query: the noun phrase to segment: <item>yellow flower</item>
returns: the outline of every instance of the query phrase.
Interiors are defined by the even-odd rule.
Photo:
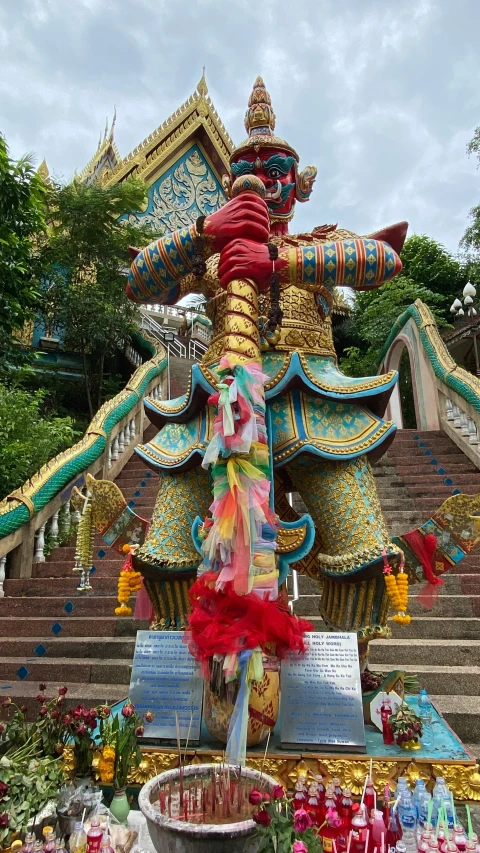
[[[107,745],[103,747],[102,751],[102,755],[105,760],[114,760],[115,758],[115,750],[112,746],[108,745]]]

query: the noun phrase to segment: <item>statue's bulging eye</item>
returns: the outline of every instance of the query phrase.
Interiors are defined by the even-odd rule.
[[[281,176],[281,173],[279,169],[275,167],[271,167],[273,168],[270,168],[268,173],[270,178],[277,179]]]

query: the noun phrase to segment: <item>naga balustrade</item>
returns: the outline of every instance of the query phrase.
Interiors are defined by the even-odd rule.
[[[132,345],[128,345],[129,359],[137,368],[124,389],[98,411],[80,442],[53,459],[19,489],[0,502],[0,598],[4,596],[4,578],[31,578],[35,564],[45,562],[47,553],[70,539],[80,518],[79,514],[71,505],[70,499],[73,486],[84,490],[86,473],[102,479],[115,480],[132,455],[136,444],[142,441],[144,430],[150,424],[144,412],[143,399],[147,395],[157,400],[166,398],[166,375],[167,355],[164,347],[151,336],[142,331],[136,340],[154,356],[143,364],[141,355]]]
[[[480,380],[457,364],[448,351],[442,339],[431,311],[421,300],[417,300],[396,321],[381,353],[379,365],[379,373],[398,368],[405,348],[408,352],[411,368],[417,426],[419,430],[443,430],[480,470]],[[399,428],[403,428],[403,422],[398,384],[387,408],[386,417],[394,421]]]

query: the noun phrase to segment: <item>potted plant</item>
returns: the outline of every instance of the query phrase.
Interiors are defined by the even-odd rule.
[[[142,718],[138,715],[132,702],[128,698],[120,713],[112,718],[108,705],[100,709],[100,740],[97,746],[100,753],[98,764],[98,769],[102,783],[114,785],[114,796],[110,807],[111,811],[120,823],[125,823],[130,809],[126,795],[126,788],[129,772],[132,767],[138,767],[141,760],[141,754],[138,743],[138,738],[144,734],[144,727]],[[154,718],[153,712],[147,712],[144,719],[148,722],[152,722]]]
[[[420,740],[422,736],[423,732],[421,720],[407,704],[403,703],[398,709],[396,713],[390,716],[389,721],[392,727],[395,737],[396,743],[402,748],[406,750],[415,750],[421,748]]]

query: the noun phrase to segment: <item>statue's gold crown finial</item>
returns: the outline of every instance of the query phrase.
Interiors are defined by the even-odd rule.
[[[275,127],[275,114],[272,108],[270,95],[266,89],[262,76],[258,76],[255,81],[252,92],[249,98],[247,111],[245,117],[245,129],[250,136],[253,132],[259,133],[260,129],[264,132],[273,134]]]
[[[248,106],[245,116],[245,126],[248,136],[242,143],[235,148],[230,157],[231,163],[244,152],[253,150],[257,152],[263,147],[280,149],[290,152],[298,162],[298,153],[285,141],[276,137],[274,133],[276,117],[271,104],[271,98],[266,88],[262,76],[257,76],[248,101]]]

